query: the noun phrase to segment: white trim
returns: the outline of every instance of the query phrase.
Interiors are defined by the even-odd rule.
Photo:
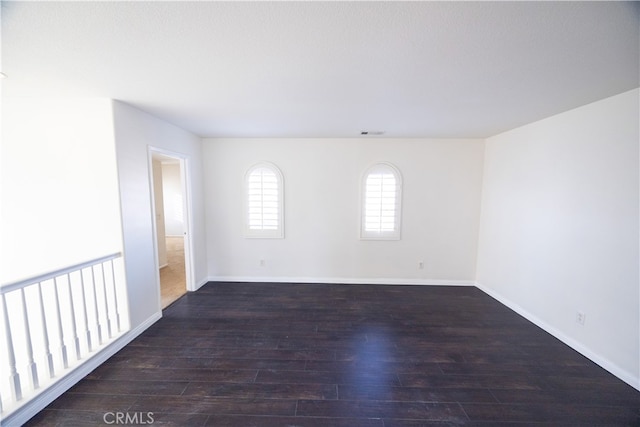
[[[303,277],[281,276],[277,277],[267,276],[209,276],[206,282],[243,282],[286,283],[333,284],[360,284],[383,285],[410,285],[443,286],[475,286],[474,280],[454,280],[432,279],[396,278],[357,278],[353,277],[349,278],[339,277]]]
[[[162,312],[157,312],[134,329],[127,332],[122,335],[99,352],[69,372],[63,375],[54,383],[32,399],[4,418],[0,423],[3,426],[15,426],[22,425],[36,415],[48,405],[72,387],[86,376],[127,345],[162,317]]]
[[[154,264],[158,266],[154,278],[156,283],[157,293],[157,307],[160,311],[162,307],[160,283],[160,265],[157,224],[157,220],[158,214],[156,210],[156,190],[153,167],[153,155],[155,151],[151,146],[147,146],[147,158],[149,181],[150,206],[152,219],[151,223],[152,227],[153,243],[153,249]]]
[[[586,357],[629,385],[640,391],[640,378],[627,371],[608,359],[594,352],[583,344],[555,328],[504,296],[476,282],[475,286],[482,291],[502,304],[514,311],[539,327]]]
[[[183,243],[185,262],[185,272],[186,288],[189,292],[195,290],[195,265],[194,256],[195,252],[194,247],[193,231],[194,223],[193,212],[191,170],[191,156],[187,155],[183,155],[180,159],[180,170],[182,181],[183,209],[184,238]]]
[[[204,279],[197,283],[195,288],[194,291],[196,291],[206,284],[211,280],[208,277]]]
[[[42,275],[20,280],[16,282],[4,284],[0,286],[0,293],[7,293],[39,282],[43,282],[70,273],[100,264],[105,262],[110,261],[123,257],[121,251],[113,254],[87,261],[51,272]]]
[[[162,156],[170,157],[178,161],[180,166],[181,182],[181,188],[183,199],[184,247],[186,288],[189,292],[198,289],[195,285],[193,238],[193,215],[191,191],[191,180],[189,171],[191,170],[191,156],[187,154],[164,149],[150,145],[147,146],[149,180],[151,199],[151,203],[152,217],[156,219],[157,215],[155,208],[155,196],[153,176],[153,155],[158,154]],[[152,223],[154,254],[155,264],[159,265],[158,254],[158,246],[157,237],[156,222],[154,219]],[[156,278],[158,290],[158,309],[161,310],[160,276],[159,269]]]

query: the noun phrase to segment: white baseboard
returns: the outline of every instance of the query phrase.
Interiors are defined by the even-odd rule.
[[[202,280],[201,281],[196,283],[195,288],[193,291],[197,291],[199,289],[203,286],[210,281],[212,281],[208,278],[206,278]]]
[[[217,282],[253,282],[276,283],[299,283],[320,284],[324,283],[331,284],[361,284],[384,285],[417,285],[440,286],[475,286],[475,281],[469,280],[453,280],[431,279],[401,278],[361,278],[321,277],[298,277],[280,276],[276,277],[268,276],[210,276],[206,281]]]
[[[133,329],[120,336],[116,340],[69,372],[60,377],[57,381],[0,421],[0,425],[8,427],[21,426],[82,379],[120,350],[162,317],[162,313],[158,312]]]
[[[606,358],[596,353],[571,337],[560,331],[526,310],[519,305],[498,293],[486,287],[479,283],[475,283],[476,287],[502,304],[514,311],[539,327],[586,357],[629,385],[640,391],[640,378],[620,367]]]

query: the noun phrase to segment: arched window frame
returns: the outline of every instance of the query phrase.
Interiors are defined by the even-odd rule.
[[[244,179],[244,204],[243,208],[244,220],[244,235],[248,238],[284,238],[284,181],[283,176],[279,168],[274,164],[267,162],[260,162],[252,166],[246,171]],[[272,173],[276,177],[277,193],[277,200],[274,202],[277,209],[276,229],[255,228],[252,224],[250,216],[252,207],[250,200],[250,193],[256,189],[252,187],[252,175],[259,170],[266,170]],[[259,206],[264,207],[264,202]]]
[[[398,168],[390,163],[384,162],[379,162],[369,167],[362,176],[361,183],[361,204],[360,202],[361,213],[360,238],[363,240],[400,240],[401,236],[402,196],[402,176]],[[371,203],[368,199],[370,195],[367,190],[369,178],[373,175],[378,175],[381,174],[391,174],[395,180],[395,198],[393,203],[394,207],[393,230],[382,230],[382,219],[378,222],[380,226],[376,230],[368,229],[367,224],[368,217],[367,214],[367,205]]]

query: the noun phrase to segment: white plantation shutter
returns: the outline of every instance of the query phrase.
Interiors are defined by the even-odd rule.
[[[365,230],[374,232],[391,231],[395,229],[396,180],[394,175],[390,173],[379,172],[369,174],[366,181]]]
[[[278,181],[275,173],[269,169],[263,168],[253,170],[249,177],[248,195],[249,199],[249,228],[252,230],[274,230],[278,228]]]
[[[395,240],[400,238],[400,214],[401,178],[398,170],[390,164],[381,163],[370,167],[364,176],[362,192],[363,196],[361,238],[366,239],[384,239]]]
[[[269,237],[274,238],[283,237],[283,218],[282,176],[278,168],[273,165],[265,163],[261,163],[250,168],[246,175],[246,226],[245,233],[247,237]]]

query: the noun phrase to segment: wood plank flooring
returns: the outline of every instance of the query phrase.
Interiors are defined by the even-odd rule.
[[[63,426],[114,425],[118,413],[145,424],[188,426],[344,426],[407,427],[457,425],[472,426],[579,426],[640,426],[640,393],[474,287],[437,287],[358,285],[212,283],[184,296],[166,310],[162,319],[31,420],[29,426]]]

